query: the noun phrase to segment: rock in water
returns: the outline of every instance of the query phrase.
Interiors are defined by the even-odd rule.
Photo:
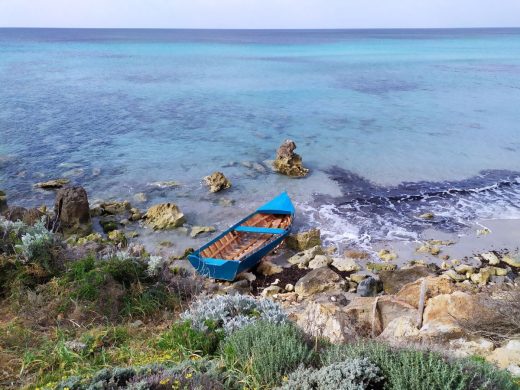
[[[303,251],[319,245],[321,245],[320,230],[318,229],[311,229],[311,230],[303,232],[288,236],[285,241],[288,247],[297,251]]]
[[[0,190],[0,214],[8,208],[7,203],[7,196],[4,192]]]
[[[294,141],[290,140],[287,140],[278,148],[276,158],[273,164],[274,169],[278,172],[285,175],[293,177],[303,177],[307,175],[310,170],[304,167],[303,166],[302,160],[301,156],[294,152],[296,145]]]
[[[87,194],[84,188],[80,186],[73,186],[59,189],[56,195],[54,210],[55,214],[55,221],[58,223],[57,228],[63,232],[67,236],[73,234],[77,234],[82,236],[90,233],[92,228]]]
[[[209,190],[214,193],[231,187],[231,181],[227,178],[226,178],[222,172],[215,172],[210,175],[211,176],[206,176],[204,179],[205,183],[209,186]]]
[[[66,185],[70,182],[70,180],[63,178],[58,178],[60,179],[55,179],[44,182],[40,182],[35,184],[34,186],[38,188],[51,190],[52,189],[56,189],[61,188]]]
[[[206,233],[211,233],[216,231],[215,227],[209,226],[193,226],[191,231],[190,236],[193,238],[197,237],[199,234]]]
[[[180,210],[176,204],[170,203],[164,203],[162,204],[155,205],[149,208],[144,217],[147,223],[152,226],[154,230],[158,230],[171,229],[175,228],[180,227],[187,221],[184,215]]]

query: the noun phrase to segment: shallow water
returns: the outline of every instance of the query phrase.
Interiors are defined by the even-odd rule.
[[[287,190],[299,205],[298,225],[319,224],[328,239],[367,243],[384,239],[412,240],[430,224],[414,218],[425,210],[439,214],[434,226],[451,232],[478,218],[519,218],[520,130],[520,29],[474,30],[255,31],[123,30],[52,30],[0,29],[0,188],[6,190],[13,203],[29,205],[52,202],[53,194],[31,188],[36,181],[65,176],[87,188],[91,199],[130,198],[137,192],[147,192],[149,201],[139,207],[166,200],[178,203],[193,224],[215,225],[221,229],[282,190]],[[308,179],[294,180],[273,174],[268,167],[278,145],[286,138],[293,138],[312,173]],[[199,179],[215,170],[222,170],[235,183],[233,189],[221,194],[208,194]],[[170,189],[158,188],[151,183],[165,180],[176,180],[181,186]],[[221,207],[219,198],[235,199],[235,207]]]

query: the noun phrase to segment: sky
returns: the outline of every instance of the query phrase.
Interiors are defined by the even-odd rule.
[[[69,27],[144,28],[422,28],[481,27],[520,27],[520,0],[0,0],[0,27]]]

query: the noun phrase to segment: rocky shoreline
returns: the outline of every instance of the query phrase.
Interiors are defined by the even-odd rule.
[[[514,248],[467,254],[459,259],[448,256],[445,251],[453,245],[453,241],[431,239],[415,245],[413,258],[403,259],[401,254],[387,246],[374,254],[353,247],[339,254],[336,246],[323,247],[318,228],[292,234],[275,252],[263,259],[256,269],[240,275],[234,283],[204,279],[200,281],[202,291],[208,294],[243,294],[268,298],[279,303],[292,320],[309,335],[318,338],[323,337],[334,343],[344,343],[363,337],[373,337],[392,343],[433,343],[460,356],[479,355],[520,377],[520,341],[514,337],[500,336],[502,328],[493,333],[493,318],[501,319],[510,304],[508,294],[518,294],[520,283],[520,253]],[[111,251],[118,250],[140,256],[147,252],[139,240],[140,228],[155,231],[174,230],[192,238],[215,233],[215,226],[192,226],[178,205],[168,202],[153,205],[144,211],[132,204],[146,202],[146,194],[136,193],[132,200],[110,201],[90,204],[87,193],[83,188],[59,179],[36,184],[37,187],[57,191],[53,211],[44,207],[29,209],[9,205],[7,195],[0,191],[0,211],[5,219],[32,225],[43,218],[48,229],[61,234],[71,259],[80,258],[92,252],[98,258]],[[159,247],[148,251],[149,258],[174,273],[180,270],[197,279],[194,271],[185,258],[193,248],[181,248],[180,254],[171,253],[172,241],[163,241]],[[294,153],[295,143],[288,140],[279,148],[274,166],[279,173],[299,177],[307,175],[309,171],[303,167],[301,157]],[[230,188],[231,182],[220,171],[203,179],[212,193]],[[486,236],[489,232],[482,229],[478,234]],[[433,216],[421,215],[425,220]]]

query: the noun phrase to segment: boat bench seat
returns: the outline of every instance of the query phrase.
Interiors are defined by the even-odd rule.
[[[285,230],[284,229],[272,228],[259,227],[247,226],[239,226],[234,229],[234,230],[238,232],[256,233],[261,234],[281,234],[285,232]]]

